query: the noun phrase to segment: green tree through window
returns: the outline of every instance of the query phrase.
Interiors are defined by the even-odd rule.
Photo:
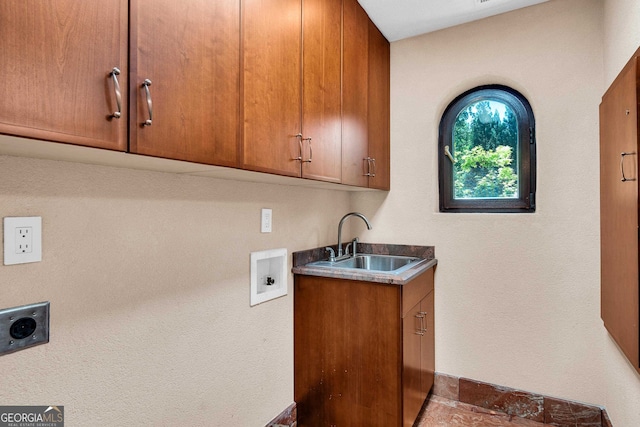
[[[471,104],[458,114],[455,122],[453,136],[453,152],[457,160],[454,166],[454,184],[455,192],[454,197],[458,199],[471,198],[499,198],[518,198],[517,150],[517,119],[510,107],[500,102],[487,100]]]
[[[532,110],[528,102],[519,92],[505,86],[491,85],[478,87],[460,95],[445,110],[440,125],[439,154],[440,211],[448,212],[535,212],[535,123]]]

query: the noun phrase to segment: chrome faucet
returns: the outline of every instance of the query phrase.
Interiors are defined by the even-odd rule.
[[[342,232],[342,227],[344,222],[348,217],[352,216],[356,216],[361,218],[365,222],[367,229],[371,230],[372,226],[364,215],[360,213],[356,212],[350,212],[342,217],[339,223],[338,230],[338,252],[337,256],[338,258],[343,255],[341,238]],[[355,249],[354,252],[355,254]]]

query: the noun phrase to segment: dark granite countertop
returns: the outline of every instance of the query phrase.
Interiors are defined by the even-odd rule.
[[[399,274],[391,274],[364,270],[344,269],[337,268],[333,269],[318,267],[307,267],[306,265],[312,262],[328,259],[328,254],[324,247],[303,251],[293,252],[293,266],[292,270],[294,274],[326,277],[350,280],[368,281],[378,283],[401,285],[407,283],[420,274],[437,265],[437,260],[435,256],[435,248],[430,246],[358,243],[358,254],[373,254],[418,257],[428,261],[419,264]],[[333,245],[332,247],[337,253],[337,245]]]

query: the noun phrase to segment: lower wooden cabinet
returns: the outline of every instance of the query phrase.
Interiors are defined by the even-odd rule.
[[[433,383],[434,363],[434,315],[433,267],[403,286],[369,282],[299,275],[295,275],[294,308],[294,396],[297,406],[299,426],[412,426]]]

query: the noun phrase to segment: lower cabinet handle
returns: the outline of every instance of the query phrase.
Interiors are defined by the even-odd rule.
[[[421,319],[422,329],[423,335],[427,330],[425,320],[427,313],[428,312],[422,311],[418,313],[422,316],[420,317]]]
[[[142,123],[143,126],[150,126],[152,125],[153,115],[152,102],[151,95],[149,87],[152,83],[150,79],[145,79],[142,85],[144,87],[146,94],[146,100],[148,109],[149,119]]]
[[[424,323],[424,319],[425,315],[424,312],[420,312],[414,316],[419,319],[420,319],[420,327],[419,329],[415,331],[415,334],[422,336],[423,336],[425,332]]]
[[[627,178],[625,177],[624,168],[624,160],[625,156],[636,155],[636,152],[622,152],[621,155],[620,164],[621,174],[622,176],[621,181],[623,182],[632,181],[636,181],[636,178]]]
[[[111,72],[110,75],[112,78],[114,85],[114,89],[116,98],[117,110],[110,116],[117,119],[121,118],[122,106],[122,98],[121,91],[119,83],[117,76],[120,74],[120,70],[116,67],[114,67]]]
[[[371,158],[370,160],[373,166],[373,172],[370,173],[371,178],[376,176],[376,160],[375,158]]]

